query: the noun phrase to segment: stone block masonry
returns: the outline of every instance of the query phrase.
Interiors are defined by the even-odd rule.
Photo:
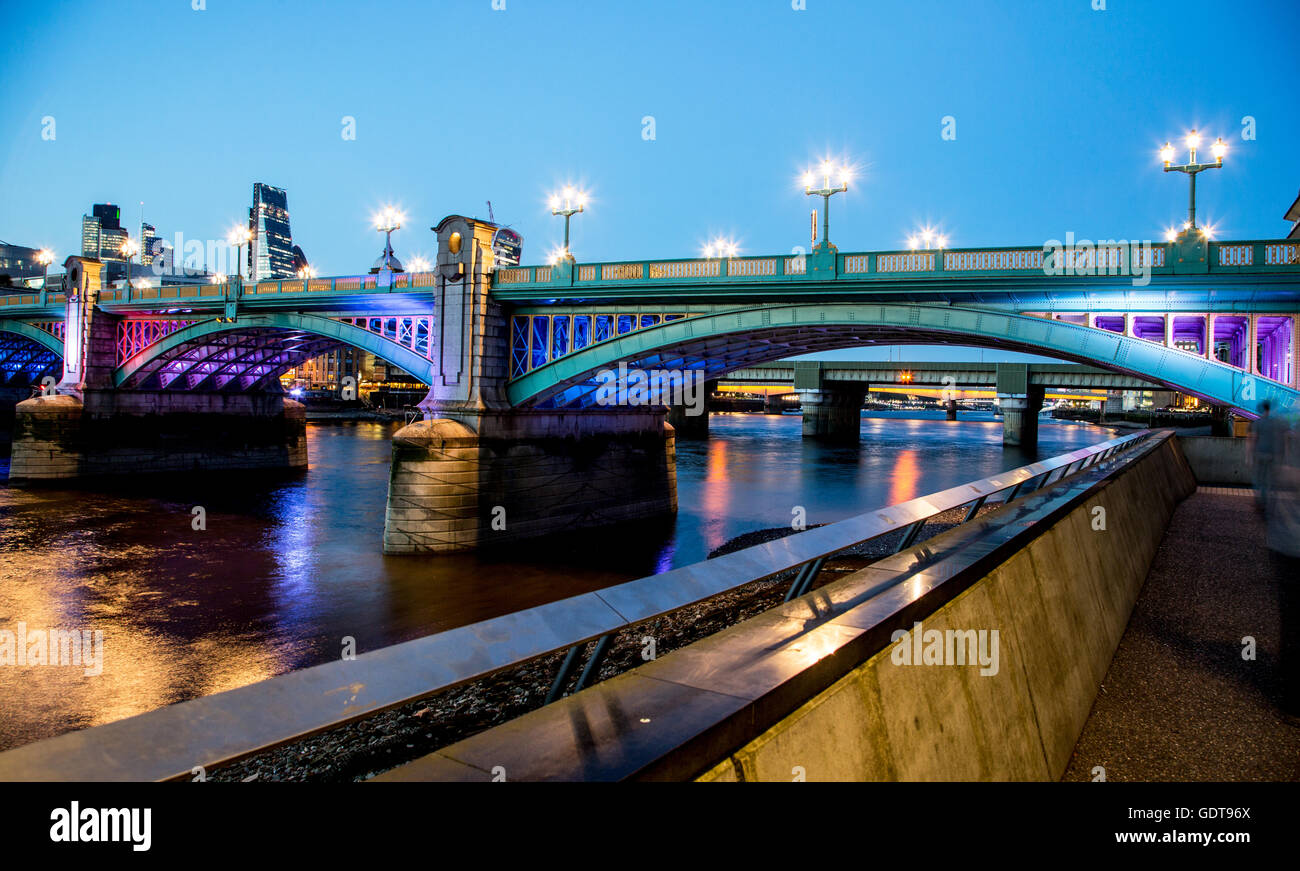
[[[676,512],[675,438],[662,409],[617,409],[573,412],[510,412],[481,415],[477,429],[451,418],[419,421],[395,433],[384,537],[385,553],[445,553],[501,545],[533,537],[670,514]]]
[[[307,462],[305,407],[278,394],[171,393],[164,391],[86,391],[82,398],[62,394],[37,397],[17,404],[9,481],[19,484],[68,479],[167,472],[306,468]]]

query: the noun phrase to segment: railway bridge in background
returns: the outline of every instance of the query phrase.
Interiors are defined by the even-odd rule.
[[[676,506],[674,435],[662,408],[681,395],[632,390],[656,372],[709,381],[771,362],[825,350],[892,344],[952,344],[1026,352],[1083,364],[1121,379],[1187,393],[1253,417],[1265,401],[1286,413],[1300,411],[1294,328],[1300,313],[1300,243],[1288,241],[1211,242],[1197,231],[1156,246],[1104,244],[1067,249],[1040,247],[844,253],[825,243],[806,255],[583,263],[566,258],[548,265],[495,268],[491,244],[495,225],[454,215],[435,226],[439,254],[433,272],[245,283],[235,276],[220,285],[105,288],[97,261],[69,257],[61,288],[0,296],[0,376],[13,402],[42,382],[53,389],[16,405],[11,480],[23,482],[174,469],[306,466],[303,409],[279,391],[281,373],[342,344],[363,348],[429,385],[424,419],[396,433],[384,546],[391,552],[446,551],[674,511]],[[862,381],[826,379],[807,389],[805,404],[825,422],[812,433],[834,438],[856,431]],[[1009,442],[1033,442],[1013,420],[1033,420],[1043,391],[1026,373],[998,381]]]

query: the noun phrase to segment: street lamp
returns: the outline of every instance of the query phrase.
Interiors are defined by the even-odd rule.
[[[131,277],[131,262],[133,257],[139,250],[139,244],[133,240],[128,235],[124,239],[119,249],[124,258],[125,266],[125,277],[123,287],[125,289],[130,285]]]
[[[722,258],[735,258],[738,253],[738,246],[733,240],[721,237],[717,237],[705,245],[703,249],[703,255],[705,259]]]
[[[308,264],[306,264],[298,270],[298,277],[305,280],[317,277],[318,273],[316,269]]]
[[[929,250],[933,247],[939,249],[947,248],[947,236],[937,232],[932,228],[924,227],[917,233],[912,234],[908,239],[909,249],[914,250],[920,249]]]
[[[829,198],[836,193],[848,191],[849,169],[846,165],[835,166],[830,160],[824,160],[820,167],[824,185],[820,188],[813,188],[815,177],[811,171],[804,174],[805,194],[811,196],[820,196],[824,199],[823,214],[822,238],[818,247],[824,247],[829,246],[828,236],[829,216]],[[832,175],[836,176],[840,183],[833,187],[831,181]]]
[[[252,233],[247,227],[241,227],[237,226],[231,230],[228,236],[228,243],[236,248],[236,273],[243,277],[242,258],[240,249],[245,246],[251,241]]]
[[[419,256],[415,256],[409,262],[409,271],[413,273],[424,273],[430,271],[431,265],[427,259]]]
[[[36,254],[36,261],[41,264],[43,268],[42,285],[42,291],[46,286],[48,275],[48,268],[54,258],[53,252],[48,249],[42,248]]]
[[[550,202],[552,216],[564,216],[564,240],[562,258],[571,260],[570,247],[570,220],[573,215],[584,211],[586,197],[585,193],[576,190],[570,186],[563,189],[562,195],[553,195]]]
[[[386,207],[374,216],[374,220],[377,231],[386,233],[385,249],[379,263],[370,271],[377,272],[387,268],[390,272],[403,271],[396,259],[391,244],[391,233],[401,228],[404,215],[394,207]]]
[[[1200,134],[1194,129],[1187,134],[1185,141],[1189,151],[1188,163],[1181,165],[1173,165],[1174,149],[1171,143],[1167,142],[1160,152],[1165,172],[1176,171],[1186,173],[1189,177],[1189,206],[1187,232],[1196,230],[1195,209],[1196,175],[1205,170],[1221,168],[1227,148],[1221,137],[1212,144],[1212,152],[1216,160],[1211,163],[1196,163],[1196,155],[1201,139]]]

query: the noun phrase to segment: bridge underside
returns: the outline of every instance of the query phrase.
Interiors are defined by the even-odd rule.
[[[170,348],[148,359],[123,379],[119,386],[126,389],[253,392],[279,388],[279,376],[311,359],[344,346],[342,341],[303,330],[290,330],[269,327],[214,333]]]
[[[627,363],[629,369],[680,369],[700,371],[710,380],[740,369],[816,352],[866,347],[900,345],[948,345],[956,347],[976,347],[1054,357],[1071,362],[1097,365],[1096,359],[1057,351],[1046,351],[1040,347],[1011,339],[962,336],[951,332],[868,325],[863,324],[796,328],[778,327],[742,334],[732,334],[671,344],[647,353],[615,361]],[[556,408],[585,408],[597,403],[596,392],[601,383],[591,374],[585,373],[552,386],[520,403],[521,407]]]
[[[816,305],[772,305],[712,312],[643,328],[609,340],[557,355],[512,380],[506,390],[512,405],[527,408],[586,408],[607,401],[608,372],[617,370],[620,380],[639,370],[689,370],[713,380],[741,368],[815,352],[875,345],[914,344],[971,346],[1033,354],[1106,369],[1257,416],[1260,402],[1270,401],[1276,409],[1300,410],[1300,394],[1287,384],[1202,355],[1139,337],[1047,317],[949,306],[831,303]],[[531,335],[544,335],[537,323],[546,316],[534,314]],[[521,349],[511,346],[512,359],[518,359]]]
[[[0,386],[21,388],[40,384],[45,377],[59,378],[62,370],[62,359],[60,355],[43,345],[24,336],[9,332],[0,331]]]

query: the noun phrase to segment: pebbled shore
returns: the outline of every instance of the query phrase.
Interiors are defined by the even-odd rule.
[[[563,651],[425,698],[207,772],[208,781],[254,781],[339,782],[363,780],[540,707],[564,656]],[[765,611],[782,601],[795,572],[790,571],[764,581],[750,584],[618,634],[596,678],[602,681],[642,664],[643,637],[654,637],[657,655],[670,652]],[[893,552],[902,532],[867,542],[828,562],[818,578],[817,588]],[[791,528],[776,528],[753,531],[736,537],[709,554],[711,558],[795,533]],[[935,516],[923,529],[918,542],[959,524],[965,509],[955,509]],[[997,508],[985,505],[980,514]]]

